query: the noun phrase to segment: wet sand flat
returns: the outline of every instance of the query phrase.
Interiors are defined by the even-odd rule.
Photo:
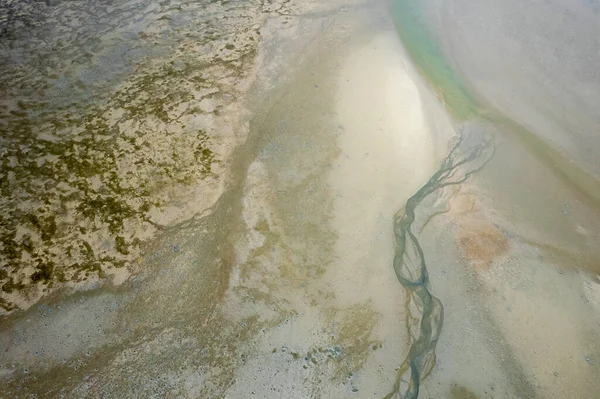
[[[600,215],[595,197],[590,114],[580,120],[556,99],[540,109],[536,80],[516,91],[510,87],[530,75],[508,68],[504,75],[488,65],[492,55],[470,53],[485,36],[505,46],[507,16],[502,12],[491,29],[500,33],[460,39],[494,8],[471,8],[471,19],[460,12],[465,2],[349,1],[137,2],[114,5],[55,2],[0,3],[9,12],[0,22],[7,33],[0,49],[9,61],[0,65],[5,74],[0,108],[3,167],[0,339],[0,397],[331,398],[596,398],[600,353]],[[552,86],[568,90],[571,97],[595,99],[593,87],[579,95],[578,85]],[[562,108],[552,129],[544,130],[545,116],[554,107]],[[570,73],[588,66],[582,59],[570,65]],[[541,75],[552,74],[557,64],[549,64]],[[583,130],[568,130],[577,118]],[[505,14],[515,9],[497,5]],[[23,26],[31,26],[33,41]]]
[[[455,397],[506,397],[549,398],[569,396],[593,398],[597,391],[598,314],[595,298],[597,288],[598,210],[593,162],[585,152],[594,148],[591,121],[596,100],[595,77],[584,72],[593,65],[595,36],[581,33],[594,28],[597,14],[583,11],[594,4],[517,4],[511,2],[469,5],[464,2],[398,2],[395,12],[400,24],[408,21],[401,15],[413,15],[418,22],[399,30],[418,65],[458,121],[456,130],[493,136],[495,152],[489,164],[450,197],[449,205],[423,230],[422,243],[426,255],[430,253],[428,267],[434,292],[444,305],[444,325],[437,347],[437,365],[422,386],[421,394],[436,397],[447,395],[449,385]],[[568,39],[581,35],[581,40],[569,45]],[[558,31],[564,32],[560,39],[554,40]],[[562,95],[549,94],[562,88]],[[433,61],[427,66],[418,62]]]
[[[431,174],[452,128],[441,107],[411,67],[383,6],[377,3],[340,4],[327,7],[290,4],[265,18],[260,34],[265,38],[258,54],[256,80],[248,99],[258,105],[249,106],[248,139],[233,153],[227,185],[215,205],[191,218],[167,223],[139,258],[136,274],[118,285],[53,298],[2,322],[3,380],[10,395],[117,395],[135,391],[148,395],[196,397],[247,397],[250,391],[265,398],[283,394],[287,397],[366,395],[384,395],[391,390],[397,365],[403,361],[410,340],[404,322],[405,293],[392,271],[393,237],[390,231],[391,215]],[[289,17],[295,11],[308,17]],[[223,109],[225,117],[236,111]]]

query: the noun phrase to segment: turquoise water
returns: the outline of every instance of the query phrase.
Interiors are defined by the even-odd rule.
[[[576,198],[582,198],[592,208],[600,209],[600,185],[597,180],[570,156],[554,147],[551,137],[545,132],[525,127],[522,120],[516,120],[514,115],[509,115],[491,103],[495,98],[487,96],[469,83],[469,76],[455,68],[458,56],[439,37],[443,32],[431,25],[435,19],[431,13],[438,7],[438,3],[416,0],[393,0],[392,10],[397,31],[413,63],[442,101],[458,126],[473,122],[480,124],[489,132],[494,132],[496,141],[511,140],[526,149],[532,156],[543,164],[546,170],[572,190]],[[412,295],[420,294],[416,301],[421,304],[419,332],[401,368],[395,388],[390,397],[400,393],[407,398],[418,398],[421,380],[427,376],[435,363],[435,349],[443,324],[444,305],[435,296],[435,287],[429,289],[425,259],[422,251],[417,251],[421,256],[411,257],[420,260],[421,273],[411,272],[410,276],[426,276],[422,283],[413,286],[403,279],[400,272],[399,279]],[[514,86],[519,77],[507,73],[502,78]],[[401,257],[402,261],[406,242],[406,232],[401,229]],[[509,164],[514,155],[508,151],[499,155]],[[518,190],[513,190],[515,200],[523,194]],[[493,76],[487,71],[482,71],[481,76]],[[535,179],[549,179],[549,176],[536,176]],[[534,92],[537,99],[545,94]],[[541,198],[544,194],[543,190],[536,193]],[[472,54],[472,60],[477,61],[477,54]],[[579,95],[574,87],[572,95]],[[407,208],[411,210],[410,199]],[[407,267],[400,261],[402,268]],[[421,190],[426,190],[429,184]],[[419,193],[414,196],[420,198]]]
[[[425,9],[421,1],[409,0],[394,0],[392,10],[397,30],[409,54],[417,67],[433,87],[437,94],[441,97],[453,116],[462,121],[474,116],[479,108],[475,99],[468,91],[465,85],[461,82],[460,78],[434,37],[425,20]]]
[[[395,245],[394,267],[397,278],[410,295],[411,300],[420,311],[419,335],[411,344],[409,352],[398,372],[397,378],[393,391],[384,399],[390,399],[400,394],[406,399],[416,399],[419,394],[420,383],[433,369],[436,359],[435,349],[443,326],[444,314],[444,305],[432,292],[425,253],[414,230],[417,213],[428,214],[420,204],[429,197],[448,200],[444,188],[462,185],[473,175],[483,169],[492,158],[494,153],[493,142],[487,138],[461,135],[457,142],[427,183],[406,201],[406,205],[396,214],[394,222]],[[430,215],[425,221],[420,230],[434,215]]]
[[[444,103],[447,109],[457,122],[464,122],[475,119],[491,124],[498,130],[517,139],[532,155],[545,164],[554,175],[582,195],[589,205],[600,208],[600,184],[594,176],[572,161],[570,157],[552,146],[538,134],[497,109],[475,92],[453,66],[452,62],[433,33],[426,16],[427,9],[433,7],[425,2],[414,0],[393,0],[392,11],[397,31],[414,64]]]

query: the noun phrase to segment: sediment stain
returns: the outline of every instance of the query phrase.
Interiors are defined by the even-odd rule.
[[[494,260],[507,252],[509,248],[509,242],[505,235],[495,226],[490,222],[475,220],[461,223],[460,231],[458,239],[458,243],[463,253],[463,255],[476,269],[483,270],[487,268]]]
[[[475,394],[470,390],[468,388],[461,385],[456,384],[452,384],[451,389],[451,391],[452,399],[478,399],[477,395]]]

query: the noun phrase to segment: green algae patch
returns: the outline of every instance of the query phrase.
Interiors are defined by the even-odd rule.
[[[259,30],[235,9],[221,9],[224,16],[231,16],[227,24],[197,17],[205,14],[208,4],[187,5],[186,10],[160,7],[143,17],[145,21],[127,44],[139,58],[124,65],[111,65],[123,45],[114,40],[114,24],[120,24],[127,31],[130,22],[115,10],[104,10],[104,5],[62,3],[53,8],[19,5],[10,19],[0,21],[0,26],[6,33],[0,41],[8,53],[23,58],[32,70],[24,70],[21,62],[6,62],[0,68],[0,225],[0,314],[29,306],[51,287],[58,288],[59,283],[103,279],[115,268],[128,267],[141,256],[144,245],[164,228],[192,217],[212,205],[222,189],[223,161],[242,137],[230,116],[239,114],[244,85],[252,70]],[[109,18],[95,27],[71,26],[69,14],[78,7],[110,14]],[[69,27],[57,37],[47,35],[49,20]],[[36,20],[27,31],[19,22],[24,19]],[[105,73],[99,80],[94,71]],[[40,35],[44,41],[30,41]]]
[[[515,134],[526,148],[546,165],[562,181],[584,195],[589,204],[597,208],[600,204],[600,185],[597,178],[571,161],[565,154],[545,142],[534,132],[506,116],[493,105],[472,90],[455,69],[430,29],[425,14],[425,6],[419,0],[393,0],[393,11],[397,30],[408,53],[418,69],[427,80],[447,107],[449,112],[460,122],[479,117],[501,127],[508,133]]]
[[[467,388],[461,385],[456,384],[452,384],[451,389],[451,398],[454,399],[478,399],[478,396],[471,391]]]
[[[30,277],[33,282],[41,282],[39,281],[47,282],[52,280],[54,268],[54,263],[48,263],[46,264],[41,264],[37,266],[37,269]]]

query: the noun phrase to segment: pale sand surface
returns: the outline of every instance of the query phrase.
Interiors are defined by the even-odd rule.
[[[311,135],[289,127],[299,137],[289,149],[276,148],[276,156],[265,156],[263,162],[254,162],[249,170],[244,212],[248,226],[254,228],[244,241],[252,248],[268,246],[269,234],[255,228],[263,214],[272,233],[276,232],[293,247],[298,233],[281,223],[287,217],[301,217],[312,210],[300,198],[299,207],[287,208],[298,201],[289,197],[304,196],[325,189],[331,199],[322,198],[330,210],[331,237],[324,237],[321,246],[330,242],[331,263],[318,265],[316,276],[308,279],[293,271],[282,271],[280,266],[263,261],[250,272],[246,265],[235,271],[230,296],[238,289],[261,289],[294,316],[267,332],[258,342],[257,352],[239,372],[229,397],[244,397],[250,389],[260,397],[279,395],[286,397],[343,397],[351,394],[357,397],[381,397],[389,392],[397,367],[403,360],[408,340],[403,308],[406,298],[391,266],[393,257],[393,237],[390,233],[390,217],[416,189],[425,182],[436,167],[434,137],[447,135],[451,128],[448,120],[438,120],[439,125],[445,124],[446,132],[433,130],[428,124],[418,87],[423,84],[408,65],[400,44],[390,25],[368,33],[353,50],[355,38],[328,58],[336,72],[320,65],[296,76],[293,98],[288,97],[276,106],[279,115],[284,115],[304,101],[326,95],[321,92],[334,89],[332,117],[319,131],[311,123]],[[313,153],[326,150],[317,135],[332,133],[336,136],[333,156],[327,156],[323,180],[316,184],[308,179],[300,192],[291,192],[270,210],[269,199],[277,201],[277,185],[265,179],[270,163],[276,163],[283,183],[302,178],[303,173],[293,168],[295,164],[319,160]],[[318,348],[342,350],[338,364],[326,360]],[[312,91],[307,99],[299,85],[305,83]],[[267,284],[265,280],[286,287],[283,293]],[[285,163],[278,156],[292,157],[294,164]],[[322,82],[331,72],[335,78],[333,82]],[[238,299],[232,307],[238,311],[242,301]],[[303,105],[303,112],[312,111],[312,107]],[[296,283],[288,287],[290,274]],[[247,259],[249,250],[237,259]],[[285,214],[277,221],[277,210]],[[319,234],[319,230],[309,230],[308,234]],[[442,107],[430,102],[429,107]]]
[[[508,219],[506,210],[523,207],[523,203],[511,201],[510,207],[495,199],[493,186],[499,183],[490,175],[505,154],[497,154],[495,160],[469,185],[463,188],[453,201],[450,213],[437,219],[424,233],[425,250],[438,258],[429,264],[432,281],[446,309],[444,328],[437,351],[438,362],[429,380],[424,383],[423,394],[435,397],[442,394],[451,383],[464,387],[478,395],[491,395],[495,397],[558,398],[572,395],[583,398],[594,398],[598,389],[596,359],[598,355],[598,340],[600,316],[595,298],[598,291],[597,273],[588,271],[588,262],[580,256],[586,252],[561,245],[554,247],[548,237],[571,234],[560,229],[535,233],[529,229],[528,220]],[[574,215],[564,215],[558,205],[555,209],[558,218],[573,219]],[[595,251],[595,242],[586,251]],[[563,248],[563,253],[553,248]]]
[[[9,396],[23,396],[26,392],[49,395],[95,396],[128,394],[195,397],[248,397],[252,391],[259,397],[307,397],[382,396],[390,391],[398,365],[403,361],[409,343],[403,315],[404,293],[392,270],[393,240],[390,228],[392,214],[432,174],[452,127],[441,108],[411,68],[383,8],[378,4],[297,6],[288,3],[287,12],[268,14],[261,33],[265,38],[258,57],[260,72],[253,90],[249,138],[234,157],[230,187],[211,210],[168,229],[152,243],[158,250],[150,251],[139,266],[139,274],[117,287],[107,287],[49,301],[5,321],[1,333],[3,381]]]

